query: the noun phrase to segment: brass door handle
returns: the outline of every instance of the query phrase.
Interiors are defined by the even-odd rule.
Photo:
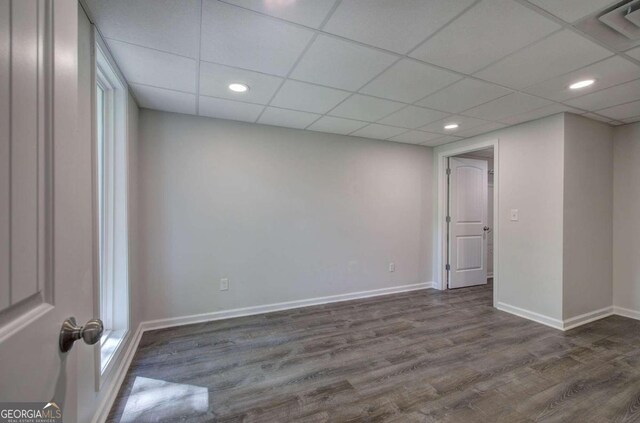
[[[78,326],[74,317],[70,317],[64,321],[60,333],[59,340],[59,344],[61,352],[68,352],[72,347],[76,340],[83,339],[86,344],[92,345],[98,342],[102,335],[104,328],[102,321],[99,319],[90,319],[85,326]]]

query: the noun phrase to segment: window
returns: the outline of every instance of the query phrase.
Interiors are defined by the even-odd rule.
[[[95,128],[95,184],[97,261],[98,265],[97,278],[98,305],[105,330],[100,345],[100,370],[101,374],[106,372],[113,357],[118,351],[129,329],[128,273],[127,158],[127,90],[99,39],[96,45],[95,109],[96,113]]]

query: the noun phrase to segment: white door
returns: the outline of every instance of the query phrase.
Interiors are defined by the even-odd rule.
[[[487,161],[451,157],[449,161],[450,174],[449,179],[449,261],[448,284],[449,288],[457,288],[483,284],[487,284],[487,271],[486,264],[487,244],[488,166]]]
[[[93,299],[92,240],[91,141],[78,137],[77,0],[0,0],[0,367],[0,402],[55,402],[62,410],[64,422],[77,421],[77,355],[79,349],[94,348],[78,340],[69,353],[62,353],[59,348],[59,335],[63,321],[70,316],[87,319],[77,314],[80,307],[86,309]]]

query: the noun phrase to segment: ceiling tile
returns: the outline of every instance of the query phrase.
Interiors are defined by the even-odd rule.
[[[583,112],[561,104],[552,104],[550,105],[520,114],[507,117],[501,120],[501,122],[509,125],[513,125],[538,119],[559,113],[565,112],[569,112],[577,114],[581,114]]]
[[[416,46],[473,3],[473,0],[404,0],[400,3],[386,0],[343,0],[324,27],[325,31],[368,44],[400,53],[405,53]]]
[[[555,78],[540,83],[524,89],[525,92],[557,101],[562,101],[581,96],[593,91],[598,90],[640,78],[640,66],[637,65],[619,56],[614,56],[600,62]],[[572,90],[568,88],[572,83],[587,79],[595,79],[596,83],[588,87],[577,90]]]
[[[360,92],[394,100],[412,103],[452,83],[461,79],[460,75],[407,59],[403,59],[377,77],[363,88]]]
[[[600,114],[613,119],[622,120],[638,116],[640,116],[640,101],[635,101],[628,103],[619,105],[609,108],[597,111],[599,115]]]
[[[419,59],[451,69],[470,74],[523,47],[543,37],[560,28],[559,25],[512,0],[483,0],[415,50],[410,55]]]
[[[377,124],[371,124],[361,129],[350,134],[350,135],[355,136],[368,138],[381,139],[386,139],[397,135],[401,133],[406,131],[406,129],[400,128]]]
[[[192,94],[136,84],[129,84],[130,87],[140,107],[145,108],[170,112],[186,114],[196,114],[196,96]]]
[[[273,96],[282,82],[282,78],[255,72],[205,62],[201,62],[200,67],[200,94],[203,95],[261,104],[267,104]],[[249,90],[244,93],[236,93],[228,89],[230,83],[242,83],[249,86]]]
[[[470,117],[458,115],[453,115],[431,123],[420,128],[422,130],[437,133],[444,135],[457,135],[460,131],[469,129],[489,123],[487,121]],[[460,126],[455,130],[448,130],[444,129],[444,125],[455,123]]]
[[[413,130],[408,132],[395,136],[388,140],[399,142],[414,144],[422,144],[440,137],[443,135],[439,134],[436,134],[417,130]]]
[[[99,29],[105,38],[111,38],[143,46],[161,50],[194,58],[198,57],[198,47],[200,20],[200,0],[185,0],[178,2],[171,0],[112,0],[108,1],[100,0],[87,0],[88,5]]]
[[[473,79],[466,78],[432,95],[417,103],[419,105],[449,112],[457,113],[508,94],[513,92],[510,90],[496,85]]]
[[[390,65],[396,60],[395,56],[373,49],[331,37],[319,35],[297,65],[291,76],[292,78],[347,90],[356,91]]]
[[[196,60],[176,55],[113,40],[108,40],[109,49],[128,82],[137,83],[188,92],[195,93],[196,85],[197,64]]]
[[[565,102],[572,106],[591,111],[593,111],[632,101],[640,98],[640,79],[591,93]]]
[[[592,14],[603,10],[609,6],[620,1],[618,0],[535,0],[530,0],[528,1],[546,10],[550,13],[568,22],[573,22]]]
[[[268,107],[261,116],[257,123],[294,128],[303,129],[319,118],[322,115],[311,113],[282,109],[274,107]]]
[[[640,47],[637,47],[626,51],[625,54],[637,60],[640,60]]]
[[[553,103],[550,101],[536,97],[520,93],[513,93],[476,107],[466,111],[463,114],[482,119],[493,121],[498,121],[507,117],[533,110]]]
[[[423,144],[423,145],[427,146],[431,146],[433,147],[453,142],[461,140],[463,138],[455,136],[449,136],[444,136],[440,138],[435,139]]]
[[[624,124],[625,123],[634,123],[640,121],[640,116],[636,116],[634,117],[623,119]]]
[[[329,113],[330,115],[364,121],[373,122],[381,118],[390,114],[404,106],[404,104],[382,99],[356,94],[346,100]]]
[[[349,92],[290,80],[287,80],[277,93],[276,97],[272,101],[270,105],[291,109],[324,114],[330,110],[351,94]]]
[[[199,114],[202,116],[207,116],[216,118],[234,120],[252,122],[256,120],[264,108],[264,106],[259,105],[203,96],[199,96]]]
[[[569,30],[563,30],[500,61],[475,74],[477,77],[503,85],[515,88],[522,88],[582,67],[612,55],[610,51]]]
[[[415,129],[422,126],[447,116],[447,113],[415,106],[409,106],[381,120],[379,123],[408,128]]]
[[[281,76],[285,76],[290,70],[306,47],[314,32],[295,25],[265,17],[243,9],[212,0],[204,0],[203,6],[202,25],[201,58],[203,60],[247,69]]]
[[[252,10],[292,22],[311,27],[318,28],[330,11],[336,0],[298,0],[294,1],[254,0],[223,0],[224,2],[237,5]]]
[[[333,133],[346,135],[367,125],[367,123],[365,122],[358,121],[340,118],[328,116],[323,116],[322,118],[315,122],[307,129],[315,131]]]
[[[471,137],[497,130],[505,127],[507,125],[496,122],[488,122],[488,123],[465,130],[462,130],[456,133],[457,136],[464,137]]]
[[[609,123],[613,120],[612,119],[593,113],[587,113],[583,115],[583,116],[588,118],[594,120],[600,121],[605,123]]]

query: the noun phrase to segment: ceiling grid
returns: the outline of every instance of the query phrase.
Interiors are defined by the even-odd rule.
[[[567,1],[578,6],[568,7],[551,0],[405,0],[391,4],[383,0],[182,0],[178,2],[166,0],[110,1],[86,0],[93,16],[141,107],[176,112],[434,146],[560,112],[572,112],[616,125],[640,120],[640,61],[627,53],[616,51],[576,27],[577,22],[618,2],[609,0]],[[568,84],[591,76],[597,83],[580,91],[569,91]],[[234,81],[250,86],[246,94],[231,93],[226,87]],[[453,122],[460,124],[456,131],[444,131],[443,125]],[[496,29],[496,21],[505,23]],[[427,18],[429,25],[420,25]],[[526,27],[528,31],[512,29]]]

